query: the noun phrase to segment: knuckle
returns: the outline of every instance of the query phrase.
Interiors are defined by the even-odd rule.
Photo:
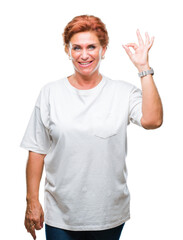
[[[40,220],[39,217],[35,217],[33,220],[36,225]]]
[[[29,218],[28,216],[28,221],[31,221],[29,222],[34,221],[34,219],[31,215]]]
[[[35,226],[36,231],[37,230],[40,230],[42,228],[39,226]]]
[[[25,221],[28,221],[30,217],[31,216],[25,215]]]

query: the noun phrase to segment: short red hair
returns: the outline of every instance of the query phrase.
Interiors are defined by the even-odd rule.
[[[91,31],[96,33],[96,35],[102,47],[107,47],[109,41],[108,32],[107,32],[105,24],[101,21],[101,19],[92,15],[81,15],[73,18],[66,26],[64,30],[64,33],[62,34],[65,47],[65,52],[68,48],[70,40],[74,34],[81,32]]]

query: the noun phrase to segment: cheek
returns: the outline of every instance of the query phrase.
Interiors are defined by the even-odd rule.
[[[80,55],[79,53],[75,53],[71,52],[71,56],[73,60],[78,59]]]
[[[102,55],[102,50],[101,48],[98,52],[97,50],[96,57],[99,59],[101,59]]]
[[[70,49],[69,53],[73,61],[74,60],[75,60],[79,58],[80,54],[80,52],[77,52]]]

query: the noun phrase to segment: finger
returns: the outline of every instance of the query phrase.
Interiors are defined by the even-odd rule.
[[[132,47],[135,51],[138,47],[138,45],[136,43],[130,43],[125,45],[128,47]]]
[[[144,45],[144,42],[141,36],[139,29],[137,29],[137,32],[136,30],[138,41],[140,46]]]
[[[25,228],[26,228],[29,233],[30,231],[29,232],[30,227],[30,222],[26,217],[24,221]]]
[[[36,240],[35,226],[34,222],[33,224],[32,222],[31,225],[29,227],[28,233],[29,231],[32,236],[34,240],[35,238]]]
[[[145,33],[146,39],[145,45],[149,45],[150,41],[149,34],[147,32]]]
[[[36,230],[40,230],[41,229],[40,220],[40,219],[34,222],[35,224],[35,228]]]
[[[32,236],[34,240],[36,239],[36,235],[35,230],[34,228],[31,228],[30,233]]]
[[[150,42],[148,46],[148,49],[149,51],[152,46],[154,42],[155,37],[152,37]]]
[[[43,229],[44,216],[44,213],[42,212],[40,219],[40,225]]]
[[[129,57],[131,58],[133,54],[132,53],[129,48],[125,45],[122,45],[126,52]]]

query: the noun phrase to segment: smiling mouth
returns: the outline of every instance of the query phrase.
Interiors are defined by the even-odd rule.
[[[93,61],[83,62],[79,62],[78,61],[79,65],[84,66],[88,66],[94,61],[92,60]]]

